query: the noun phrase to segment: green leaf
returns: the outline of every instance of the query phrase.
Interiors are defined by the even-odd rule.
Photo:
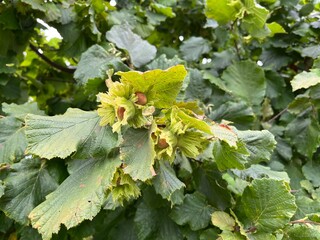
[[[112,179],[117,167],[119,167],[121,163],[120,158],[116,157],[111,159],[107,158],[99,159],[89,159],[66,179],[56,190],[47,196],[45,201],[32,210],[29,216],[33,227],[37,229],[41,234],[44,240],[48,240],[51,239],[52,234],[58,232],[61,224],[64,224],[68,229],[77,225],[84,220],[87,219],[91,220],[100,210],[105,198],[105,191],[111,183]]]
[[[219,233],[219,238],[223,240],[245,240],[246,238],[239,233],[237,232],[223,231],[220,235]]]
[[[132,32],[129,25],[116,25],[111,28],[111,30],[106,33],[106,38],[111,42],[115,43],[118,48],[124,49],[128,51],[132,62],[135,67],[140,67],[151,61],[155,56],[157,51],[155,47],[144,40],[138,35]]]
[[[245,0],[243,4],[243,8],[240,11],[241,16],[243,19],[243,23],[246,29],[249,33],[253,35],[257,32],[263,28],[266,22],[269,12],[267,9],[258,4],[257,4],[255,0]]]
[[[181,204],[183,195],[182,195],[180,190],[182,190],[185,186],[185,184],[178,179],[173,168],[170,165],[168,161],[160,160],[159,163],[159,168],[156,172],[157,174],[155,178],[153,180],[153,184],[156,192],[161,195],[164,199],[166,199],[170,201],[174,204]]]
[[[72,157],[75,159],[86,159],[92,157],[92,156],[103,155],[108,153],[113,149],[118,146],[118,134],[112,132],[112,128],[109,126],[102,127],[98,126],[96,126],[92,132],[91,132],[89,137],[85,139],[82,143],[78,145],[77,150],[77,151]]]
[[[250,154],[250,155],[247,160],[252,164],[253,163],[258,163],[264,161],[269,161],[271,157],[272,152],[276,145],[276,142],[274,137],[270,132],[266,130],[258,131],[246,130],[248,131],[237,131],[238,137],[244,142],[247,149]]]
[[[23,125],[23,122],[14,117],[6,117],[4,118],[0,118],[0,163],[10,163],[18,159],[19,160],[24,156],[25,150],[27,146],[27,142]]]
[[[319,83],[320,83],[320,69],[311,69],[310,72],[307,72],[303,71],[303,72],[296,75],[291,82],[292,87],[293,91],[304,88],[306,89],[316,85]]]
[[[151,138],[151,132],[147,129],[134,129],[130,128],[124,133],[123,137],[123,141],[120,146],[121,158],[125,165],[124,172],[128,174],[135,180],[140,180],[144,181],[148,179],[152,178],[153,168],[154,159],[156,154],[154,150],[154,144]]]
[[[185,61],[179,58],[175,55],[173,58],[169,59],[167,57],[165,54],[161,54],[158,58],[155,59],[150,63],[146,66],[149,70],[158,69],[166,70],[168,68],[172,67],[176,65],[184,65],[186,64]]]
[[[211,130],[212,132],[214,137],[220,140],[225,142],[231,147],[237,148],[238,137],[237,135],[229,126],[221,124],[214,124],[211,126]]]
[[[220,171],[223,171],[234,168],[239,169],[244,169],[247,162],[247,159],[249,155],[249,153],[245,146],[246,145],[242,142],[238,142],[237,147],[237,148],[230,147],[227,143],[218,141],[213,142],[213,153],[214,159]]]
[[[9,104],[5,103],[2,104],[2,109],[8,116],[12,116],[19,119],[23,121],[26,115],[29,114],[41,115],[45,115],[44,111],[40,110],[39,111],[38,104],[35,102],[29,103],[29,102],[24,104],[18,105],[14,103]]]
[[[310,240],[308,239],[319,240],[320,238],[320,231],[315,227],[307,225],[293,225],[295,226],[291,226],[287,231],[285,231],[283,240]]]
[[[306,178],[307,179],[313,183],[311,184],[315,187],[320,187],[320,178],[319,174],[320,168],[320,164],[317,162],[309,161],[302,167],[302,171],[304,175]]]
[[[121,70],[124,71],[128,69],[122,62],[120,58],[113,55],[108,52],[102,47],[96,44],[92,46],[86,51],[82,53],[80,61],[75,72],[74,73],[74,77],[80,85],[86,85],[90,83],[96,79],[100,79],[100,82],[104,82],[107,77],[107,69],[114,69],[117,71]]]
[[[283,27],[278,23],[277,22],[273,22],[271,23],[267,23],[267,27],[270,29],[271,33],[271,37],[278,33],[287,33]]]
[[[26,158],[17,163],[12,165],[9,173],[5,180],[5,185],[6,187],[4,196],[0,200],[0,209],[4,211],[9,217],[22,224],[28,224],[28,216],[32,209],[33,209],[44,200],[46,195],[55,190],[58,186],[58,178],[59,174],[58,169],[37,158]]]
[[[155,3],[151,4],[151,7],[155,9],[154,10],[158,13],[162,14],[168,17],[172,18],[176,16],[174,12],[173,12],[171,7],[168,7],[161,4]]]
[[[238,96],[247,102],[253,105],[259,105],[263,100],[265,95],[266,89],[266,81],[263,70],[259,67],[253,62],[249,61],[244,61],[235,63],[227,68],[223,73],[222,78],[225,82],[228,89],[231,90],[234,95]]]
[[[180,46],[180,50],[184,59],[187,61],[198,61],[199,59],[202,55],[203,54],[210,52],[211,48],[209,41],[201,37],[192,37],[187,40],[183,41],[182,45]]]
[[[208,205],[205,196],[198,192],[194,192],[196,193],[186,195],[183,204],[175,206],[172,211],[170,215],[175,222],[180,225],[188,224],[193,231],[199,230],[205,228],[209,225],[210,219],[211,214],[214,210],[212,206]]]
[[[207,0],[206,2],[205,9],[205,13],[208,18],[212,18],[217,21],[221,24],[225,24],[236,19],[237,10],[232,4],[231,5],[229,0],[222,0],[218,1],[214,0]]]
[[[42,11],[44,12],[46,10],[44,6],[44,2],[40,0],[21,0],[21,2],[25,3],[31,6],[33,9]]]
[[[120,76],[123,83],[127,83],[133,86],[136,91],[144,93],[149,101],[153,101],[155,107],[160,108],[167,108],[171,107],[175,100],[179,92],[182,85],[184,79],[187,73],[185,67],[182,65],[178,65],[165,70],[161,70],[159,69],[147,71],[143,73],[135,71],[125,72],[117,72],[116,74]]]
[[[55,157],[65,158],[77,150],[77,147],[91,135],[93,131],[99,127],[99,121],[100,119],[96,112],[86,112],[79,109],[70,109],[63,115],[59,115],[51,117],[47,116],[29,115],[26,116],[26,132],[28,143],[28,152],[44,158],[51,159]]]
[[[295,197],[290,194],[290,189],[288,183],[282,181],[271,179],[257,179],[252,182],[252,184],[245,189],[242,196],[241,201],[243,209],[247,217],[254,227],[255,226],[259,231],[268,232],[272,232],[278,229],[284,227],[288,223],[290,219],[294,214],[297,208],[295,204]]]
[[[205,102],[206,100],[212,96],[212,90],[210,85],[204,78],[199,70],[195,69],[190,69],[189,72],[188,76],[190,80],[187,87],[185,91],[185,99],[188,100],[201,100]]]
[[[248,177],[255,179],[266,177],[273,179],[279,180],[283,180],[287,182],[290,182],[290,179],[287,173],[285,172],[273,171],[275,170],[270,169],[270,167],[266,167],[261,165],[251,165],[250,168],[243,170],[233,170],[233,171],[235,174],[236,175],[242,179],[248,179]]]
[[[301,56],[304,57],[310,57],[315,59],[319,57],[320,55],[320,46],[318,45],[313,45],[315,46],[310,46],[302,49]],[[311,71],[313,70],[317,70],[315,69],[311,69]]]
[[[134,220],[138,234],[138,239],[147,239],[164,240],[168,239],[173,240],[178,240],[183,239],[181,232],[176,223],[169,218],[169,212],[170,208],[166,207],[162,207],[158,208],[153,207],[142,201],[138,206],[134,219]]]
[[[299,196],[299,194],[296,198],[297,211],[295,215],[295,218],[298,219],[305,218],[307,215],[312,214],[319,213],[320,211],[320,201],[318,200],[314,200],[308,197],[304,196]]]
[[[218,227],[222,230],[225,231],[223,230],[229,231],[233,231],[236,224],[235,220],[231,217],[228,213],[220,211],[215,211],[217,212],[212,213],[211,217],[211,221],[213,225]]]
[[[297,148],[298,152],[307,157],[312,158],[313,153],[316,151],[320,144],[320,128],[319,123],[316,119],[312,117],[308,118],[300,117],[296,117],[298,118],[293,119],[293,121],[288,124],[286,128],[286,136],[290,138],[293,145]]]

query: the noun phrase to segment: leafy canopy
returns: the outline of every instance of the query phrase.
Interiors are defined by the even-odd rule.
[[[0,240],[14,239],[43,240],[56,239],[175,239],[320,239],[319,149],[320,143],[319,106],[320,94],[319,1],[272,0],[140,1],[71,1],[5,0],[0,3]],[[56,31],[54,36],[48,36],[48,27]]]

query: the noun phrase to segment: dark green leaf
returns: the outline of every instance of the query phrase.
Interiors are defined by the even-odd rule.
[[[115,43],[118,48],[124,49],[128,51],[132,62],[136,67],[142,66],[151,61],[155,57],[157,49],[139,36],[133,33],[128,25],[116,25],[111,28],[111,30],[106,33],[106,38],[111,42]]]
[[[296,210],[295,200],[294,196],[290,194],[290,189],[288,183],[282,181],[271,179],[257,179],[252,182],[252,185],[248,186],[244,191],[241,199],[243,210],[253,226],[254,226],[259,230],[265,232],[272,232],[278,229],[284,227],[288,223],[290,219],[294,214]]]
[[[156,208],[149,206],[144,202],[143,202],[138,205],[134,220],[138,233],[138,239],[144,240],[144,239],[167,240],[182,240],[183,238],[179,228],[169,217],[169,209],[164,207],[160,208]]]
[[[181,46],[180,45],[180,50],[184,59],[187,61],[194,61],[199,60],[202,54],[207,53],[211,50],[211,45],[210,47],[209,41],[201,37],[191,37],[191,38],[183,42]]]
[[[0,200],[0,209],[4,211],[9,217],[22,224],[28,224],[28,215],[34,208],[44,200],[46,195],[55,190],[58,186],[58,180],[55,175],[59,175],[59,170],[53,165],[40,160],[36,158],[25,158],[18,163],[11,166],[11,171],[5,181],[5,195]]]
[[[241,61],[243,62],[238,62],[228,67],[223,73],[222,78],[225,82],[228,89],[231,90],[234,95],[238,96],[253,105],[259,105],[262,101],[265,95],[266,89],[266,82],[263,70],[254,63],[250,61]]]
[[[117,71],[124,71],[128,69],[121,61],[120,58],[113,55],[105,50],[105,49],[98,45],[93,45],[85,52],[81,56],[80,62],[79,62],[76,70],[74,74],[74,78],[78,81],[79,84],[84,85],[88,84],[92,81],[99,79],[100,82],[104,82],[107,77],[107,69],[113,69]]]
[[[287,125],[286,132],[286,136],[289,137],[292,142],[293,145],[297,148],[298,152],[310,158],[312,158],[313,153],[316,151],[320,144],[320,127],[318,121],[312,117],[311,118],[297,117],[291,122]]]
[[[209,223],[211,214],[214,210],[212,206],[208,205],[205,196],[199,193],[198,191],[193,194],[187,194],[182,204],[180,205],[176,205],[173,209],[170,215],[173,220],[180,225],[188,224],[193,231],[197,230],[202,229],[207,227]]]
[[[129,129],[124,133],[123,140],[120,146],[121,158],[125,164],[124,172],[128,174],[135,180],[140,180],[144,181],[151,178],[153,170],[153,166],[155,155],[154,145],[152,140],[150,131],[147,129]]]
[[[159,170],[155,172],[158,174],[156,176],[153,180],[154,188],[155,186],[155,191],[159,194],[165,199],[169,200],[170,201],[174,204],[181,204],[183,200],[183,192],[181,191],[185,186],[185,184],[178,179],[175,173],[173,168],[170,166],[169,162],[159,161]]]
[[[27,142],[25,134],[25,130],[23,126],[23,122],[14,117],[7,117],[3,118],[0,118],[0,163],[10,163],[23,157],[27,146]]]

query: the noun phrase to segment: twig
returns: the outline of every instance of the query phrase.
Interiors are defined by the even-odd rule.
[[[61,71],[72,74],[75,72],[76,68],[71,68],[65,67],[52,61],[47,57],[44,54],[40,53],[36,46],[35,46],[31,43],[29,43],[29,45],[32,51],[34,51],[40,58],[53,67]]]
[[[320,225],[320,224],[319,222],[315,222],[310,220],[304,219],[298,219],[300,220],[295,220],[290,222],[290,224],[307,224]]]
[[[0,168],[0,171],[10,169],[10,165],[8,164],[4,164],[6,165],[2,165]]]
[[[281,111],[270,119],[269,118],[268,123],[270,123],[279,117],[283,114],[288,110],[288,107],[287,107]]]

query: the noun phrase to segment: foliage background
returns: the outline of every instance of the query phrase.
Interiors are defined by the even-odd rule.
[[[43,238],[48,239],[58,230],[60,223],[72,228],[68,230],[64,225],[52,239],[81,239],[91,236],[95,239],[253,239],[320,239],[319,225],[320,199],[319,155],[320,135],[319,117],[320,81],[320,38],[320,4],[318,0],[269,0],[203,1],[199,0],[119,1],[113,7],[108,1],[71,1],[6,0],[0,2],[0,99],[1,103],[0,139],[0,239],[41,239],[40,235],[31,225],[29,213],[52,192],[51,199],[60,199],[54,204],[64,206],[67,220],[56,219],[56,225],[44,230]],[[104,192],[97,193],[96,206],[89,211],[82,209],[83,199],[80,195],[74,199],[68,197],[69,191],[75,189],[82,176],[88,176],[90,187],[99,189],[94,176],[101,174],[106,181],[112,177],[115,165],[106,166],[107,171],[90,159],[102,145],[107,149],[110,159],[117,158],[114,146],[119,143],[109,129],[91,131],[99,120],[93,112],[98,106],[96,94],[107,91],[105,81],[109,68],[117,71],[165,69],[178,64],[185,65],[188,73],[177,99],[181,101],[197,101],[208,118],[218,123],[230,124],[249,152],[234,149],[228,145],[228,137],[193,159],[177,155],[174,166],[164,165],[156,167],[163,170],[163,179],[137,183],[142,190],[141,198],[126,201],[123,208],[105,205]],[[25,126],[26,121],[32,126],[49,132],[62,124],[72,123],[76,126],[66,136],[47,142],[32,138],[32,133]],[[62,38],[46,39],[44,22],[57,29]],[[161,180],[173,185],[174,192],[163,192]],[[277,144],[272,154],[273,144],[268,132],[260,130],[269,130],[274,136]],[[55,116],[53,125],[48,124],[48,116]],[[72,209],[79,215],[68,216],[68,209]],[[87,137],[91,140],[81,145],[81,139]],[[173,193],[183,198],[171,199]],[[76,108],[84,110],[71,110],[67,108]],[[75,140],[75,132],[80,140]]]

